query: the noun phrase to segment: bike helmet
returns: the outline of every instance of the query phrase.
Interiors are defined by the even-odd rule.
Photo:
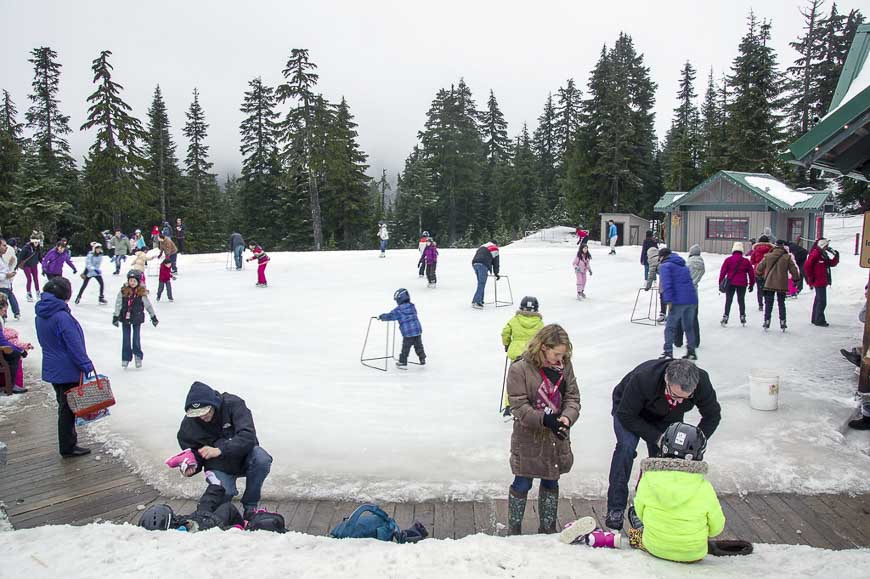
[[[698,461],[703,460],[707,442],[704,434],[698,427],[684,423],[671,423],[664,433],[661,444],[661,451],[662,457],[678,458]]]
[[[399,304],[406,303],[410,302],[410,296],[408,290],[404,288],[399,288],[394,294],[394,300]]]
[[[153,505],[145,510],[140,517],[138,525],[147,530],[167,530],[171,527],[174,513],[171,507],[165,504]]]
[[[533,296],[527,296],[522,298],[520,302],[520,310],[527,312],[539,312],[539,303],[537,298]]]

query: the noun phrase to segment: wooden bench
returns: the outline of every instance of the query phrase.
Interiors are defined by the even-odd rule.
[[[3,390],[6,395],[12,395],[13,386],[15,377],[13,374],[10,366],[4,357],[0,354],[0,376],[4,378]],[[0,352],[4,354],[12,354],[12,348],[5,346],[0,348]]]

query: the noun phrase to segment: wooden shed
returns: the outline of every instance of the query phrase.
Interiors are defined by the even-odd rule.
[[[608,228],[609,226],[608,221],[612,219],[617,227],[618,236],[617,245],[642,245],[646,231],[650,228],[650,221],[631,213],[601,213],[601,235],[600,239],[602,243],[606,243]]]
[[[727,254],[736,240],[746,242],[751,238],[757,238],[769,228],[773,239],[781,238],[790,241],[799,235],[813,240],[823,225],[825,203],[830,195],[829,191],[804,190],[795,191],[769,174],[719,171],[689,191],[666,193],[655,205],[655,212],[664,213],[664,242],[675,251],[686,251],[694,244],[699,244],[703,252]]]

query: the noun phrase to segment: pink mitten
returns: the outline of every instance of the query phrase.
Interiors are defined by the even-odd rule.
[[[196,466],[197,462],[196,458],[192,450],[188,448],[166,460],[165,463],[169,468],[178,468],[183,472],[190,466]]]

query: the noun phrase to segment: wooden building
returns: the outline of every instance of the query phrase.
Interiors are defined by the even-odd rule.
[[[616,225],[618,234],[617,246],[628,245],[642,245],[646,232],[651,226],[650,221],[631,213],[601,213],[600,229],[601,233],[600,239],[602,244],[606,243],[609,225],[607,222],[612,219]]]
[[[664,214],[664,242],[675,251],[686,251],[694,244],[699,244],[703,252],[728,254],[736,240],[746,242],[751,238],[757,238],[769,228],[772,239],[792,240],[798,235],[813,240],[823,225],[825,203],[830,195],[830,191],[797,191],[768,174],[719,171],[689,191],[667,193],[655,204],[654,211]]]

